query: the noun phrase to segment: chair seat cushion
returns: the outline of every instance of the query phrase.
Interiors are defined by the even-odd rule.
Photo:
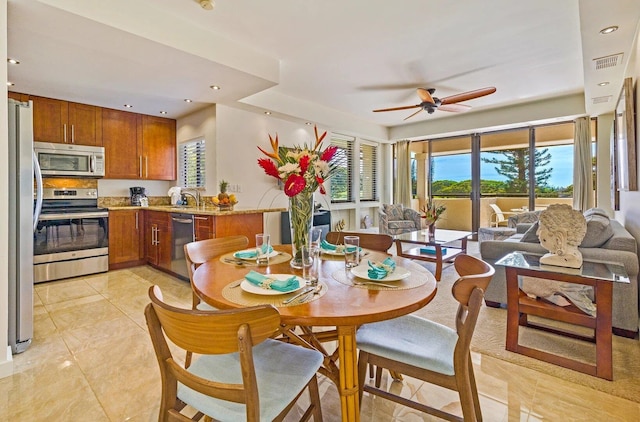
[[[358,348],[369,353],[447,375],[454,375],[453,356],[458,337],[456,331],[445,326],[414,315],[408,315],[402,317],[370,324],[363,325],[357,332],[356,339]]]
[[[260,420],[271,421],[300,393],[322,364],[323,356],[320,352],[274,340],[268,339],[253,348],[253,353],[260,403]],[[178,398],[194,408],[215,419],[223,421],[237,421],[246,420],[246,409],[245,405],[212,398],[195,391],[179,383],[178,388]],[[188,370],[197,376],[218,382],[242,384],[242,379],[238,353],[219,355],[203,355],[193,362]]]

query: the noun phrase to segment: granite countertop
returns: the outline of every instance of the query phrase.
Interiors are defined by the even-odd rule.
[[[111,211],[124,210],[130,210],[139,209],[164,212],[193,214],[210,215],[229,215],[252,214],[270,212],[283,212],[289,210],[286,208],[244,208],[236,206],[231,210],[220,210],[216,207],[209,205],[204,207],[163,205],[151,205],[147,207],[135,206],[125,206],[119,205],[111,206],[107,205],[106,208]]]

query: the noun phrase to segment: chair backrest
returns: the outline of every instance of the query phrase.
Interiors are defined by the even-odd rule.
[[[160,299],[161,293],[157,285],[149,288],[150,303],[145,309],[145,317],[161,372],[163,383],[163,395],[175,392],[177,381],[203,394],[224,400],[247,404],[247,414],[259,412],[259,403],[253,403],[257,397],[257,386],[251,349],[276,333],[280,325],[280,316],[276,308],[270,305],[266,305],[222,311],[202,311],[177,308],[167,304]],[[182,349],[193,353],[206,354],[223,354],[239,352],[243,384],[230,384],[206,380],[189,372],[175,360],[169,347],[166,338]],[[256,408],[250,410],[251,405]]]
[[[246,248],[249,244],[248,237],[241,235],[232,236],[202,240],[188,243],[184,245],[185,258],[189,269],[191,278],[191,272],[200,265],[205,262],[223,254]]]
[[[496,222],[501,222],[505,221],[505,217],[503,213],[503,212],[498,205],[494,204],[489,204],[496,216]]]
[[[354,235],[360,237],[359,245],[363,248],[377,251],[386,252],[393,244],[393,238],[389,235],[385,234],[367,233],[361,233],[329,232],[326,236],[327,242],[334,244],[342,244],[344,236]]]
[[[460,277],[454,283],[452,287],[452,294],[459,304],[456,316],[456,327],[459,338],[456,348],[454,360],[459,359],[467,359],[470,343],[481,307],[485,291],[495,272],[494,268],[487,263],[470,255],[462,254],[457,256],[454,262],[454,266]],[[460,360],[459,364],[463,364]]]

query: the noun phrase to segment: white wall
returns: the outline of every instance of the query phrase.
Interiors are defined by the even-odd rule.
[[[216,142],[217,137],[216,130],[216,106],[212,105],[203,109],[181,118],[177,120],[177,124],[176,135],[178,146],[183,142],[189,141],[200,138],[204,138],[206,147],[205,164],[205,195],[212,196],[218,193],[218,181],[215,170],[216,166],[217,147]]]
[[[13,369],[11,352],[8,344],[8,207],[0,207],[0,378],[12,375]],[[0,168],[8,169],[8,123],[7,119],[8,115],[7,90],[5,89],[0,96],[0,149],[4,152],[0,154]],[[7,0],[0,0],[0,33],[4,34],[0,43],[0,57],[7,57]],[[8,204],[8,173],[4,170],[0,175],[0,203]],[[7,81],[7,70],[6,66],[0,66],[0,80]]]

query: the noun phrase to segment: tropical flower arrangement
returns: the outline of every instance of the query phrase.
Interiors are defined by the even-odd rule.
[[[267,175],[274,177],[284,184],[284,192],[289,198],[289,215],[290,221],[293,257],[289,264],[295,268],[302,268],[310,263],[303,260],[301,251],[303,246],[307,245],[309,232],[312,226],[312,222],[314,207],[313,193],[319,189],[320,193],[326,194],[324,183],[337,168],[330,163],[339,148],[335,146],[329,146],[322,151],[322,142],[326,136],[326,131],[319,137],[317,129],[314,125],[315,141],[313,145],[302,144],[289,149],[279,147],[278,135],[274,138],[269,134],[269,138],[273,152],[269,152],[259,147],[260,151],[269,158],[259,158],[258,163]]]
[[[425,205],[421,210],[424,214],[422,218],[426,219],[426,224],[430,226],[436,222],[446,210],[446,206],[442,205],[436,205],[430,198],[425,204]]]
[[[330,146],[321,151],[321,144],[327,133],[326,131],[319,137],[317,127],[314,126],[316,141],[313,146],[305,145],[289,148],[279,148],[278,135],[274,138],[269,134],[269,138],[273,152],[268,152],[258,146],[258,150],[271,159],[263,158],[258,159],[258,163],[264,170],[267,175],[274,177],[284,183],[284,191],[287,196],[292,197],[302,192],[315,192],[319,187],[322,194],[326,193],[324,183],[331,174],[333,169],[329,163],[337,151],[337,146]]]

